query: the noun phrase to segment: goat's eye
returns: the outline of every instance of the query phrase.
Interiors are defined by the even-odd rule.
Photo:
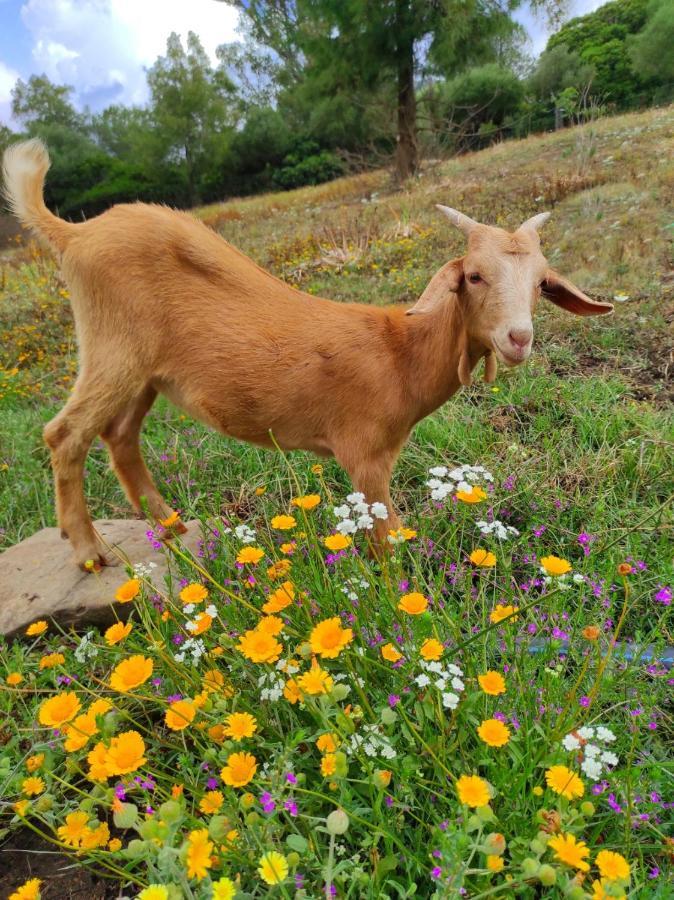
[[[482,280],[481,274],[477,273],[471,273],[468,277],[468,279],[471,283],[476,284],[480,283]]]

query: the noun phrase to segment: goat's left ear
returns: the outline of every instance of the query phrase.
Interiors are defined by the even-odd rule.
[[[463,257],[451,261],[446,264],[435,274],[414,306],[407,311],[407,315],[414,315],[428,313],[437,307],[450,294],[458,291],[464,276]]]
[[[580,316],[604,315],[613,312],[613,304],[594,301],[569,281],[564,278],[552,269],[548,269],[541,287],[542,295],[565,310]]]

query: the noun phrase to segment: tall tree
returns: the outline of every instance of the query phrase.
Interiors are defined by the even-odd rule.
[[[55,85],[44,75],[31,75],[27,82],[18,79],[11,92],[13,116],[30,132],[40,125],[58,125],[78,130],[83,127],[84,119],[75,109],[70,100],[73,88],[66,85]]]
[[[518,29],[509,14],[522,0],[471,0],[466,4],[465,0],[229,0],[250,20],[256,40],[269,46],[296,71],[301,66],[298,78],[320,80],[327,95],[332,97],[350,79],[358,88],[374,92],[384,84],[391,86],[396,120],[396,172],[401,180],[417,171],[419,159],[417,131],[416,85],[421,68],[446,75],[455,73],[462,65],[481,59],[492,38]],[[534,5],[553,10],[559,7],[559,0],[535,0]]]
[[[168,39],[166,55],[159,58],[148,72],[148,81],[151,93],[151,112],[158,140],[168,161],[183,166],[187,180],[188,202],[193,205],[199,202],[202,180],[209,169],[223,156],[229,133],[234,123],[234,114],[231,102],[233,87],[223,68],[212,66],[196,34],[189,32],[186,50],[178,35],[173,32]]]

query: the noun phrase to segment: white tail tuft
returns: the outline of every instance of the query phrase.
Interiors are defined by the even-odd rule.
[[[31,227],[46,238],[56,250],[63,252],[77,226],[65,222],[52,214],[45,205],[43,195],[44,180],[50,165],[50,158],[46,147],[40,139],[35,138],[30,140],[12,145],[5,151],[3,159],[4,194],[12,210],[22,223]]]

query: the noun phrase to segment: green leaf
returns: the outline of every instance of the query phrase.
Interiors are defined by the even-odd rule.
[[[292,833],[286,839],[286,843],[290,849],[301,854],[305,853],[308,848],[308,843],[305,838],[298,834]]]

